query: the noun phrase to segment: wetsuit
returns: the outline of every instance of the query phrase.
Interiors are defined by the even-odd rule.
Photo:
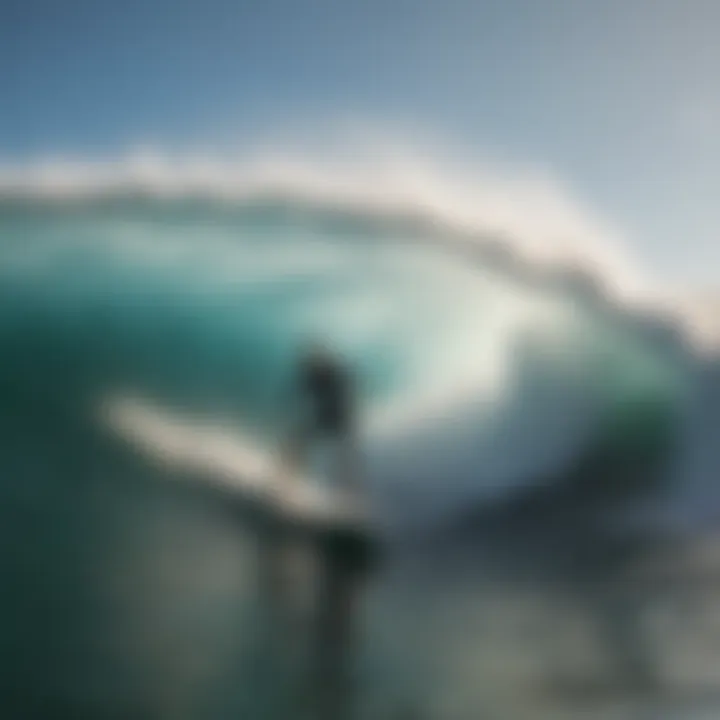
[[[329,358],[317,357],[306,360],[301,367],[301,391],[309,405],[309,416],[307,420],[310,432],[333,436],[347,436],[352,430],[352,404],[350,379],[345,369]]]

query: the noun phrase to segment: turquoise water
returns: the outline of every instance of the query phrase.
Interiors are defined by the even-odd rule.
[[[3,461],[1,516],[5,586],[3,678],[17,717],[111,717],[194,718],[251,716],[252,678],[253,579],[252,540],[230,512],[199,493],[164,483],[160,472],[126,453],[92,423],[92,410],[106,394],[138,394],[202,414],[228,417],[257,443],[272,445],[288,422],[286,391],[298,348],[309,337],[322,337],[340,349],[357,373],[361,389],[368,480],[391,530],[451,517],[454,510],[551,477],[566,478],[583,458],[593,458],[617,480],[629,466],[627,484],[646,466],[658,470],[675,440],[691,378],[682,347],[652,339],[640,321],[580,294],[537,283],[477,259],[461,258],[434,233],[372,217],[292,204],[118,198],[62,203],[28,199],[0,204],[0,318]],[[408,589],[392,574],[374,593],[365,658],[368,687],[392,697],[442,696],[440,670],[416,661],[437,651],[437,603],[455,607],[473,594],[433,589],[433,606],[419,604],[417,625],[400,633]]]
[[[671,347],[659,349],[628,322],[571,293],[547,290],[458,257],[438,243],[369,218],[280,205],[238,206],[184,201],[116,200],[62,204],[5,204],[0,218],[3,332],[42,339],[45,330],[73,363],[80,363],[93,392],[101,393],[112,385],[157,394],[199,409],[231,412],[237,420],[264,436],[275,431],[285,409],[281,399],[298,347],[309,338],[322,337],[341,350],[358,372],[367,420],[374,437],[405,437],[426,426],[434,436],[453,424],[449,417],[473,416],[474,445],[498,431],[499,419],[508,414],[504,431],[517,438],[529,414],[551,415],[562,436],[543,440],[557,456],[575,451],[628,409],[650,402],[661,414],[671,416],[682,393],[682,376]],[[582,437],[567,438],[570,427],[583,428]],[[530,470],[510,468],[505,479]]]

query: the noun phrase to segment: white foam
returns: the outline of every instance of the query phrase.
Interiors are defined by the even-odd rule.
[[[635,312],[649,307],[674,317],[698,346],[720,346],[720,328],[706,320],[711,313],[701,304],[653,286],[630,255],[623,234],[602,221],[550,174],[533,169],[478,163],[472,167],[413,149],[404,144],[383,143],[378,148],[368,145],[337,152],[302,151],[291,147],[258,150],[236,154],[198,154],[186,157],[148,149],[108,159],[46,158],[28,162],[0,164],[0,197],[24,198],[33,201],[90,200],[101,197],[139,194],[159,198],[201,197],[224,202],[250,202],[259,198],[273,198],[324,209],[342,209],[379,221],[397,217],[421,219],[437,238],[460,238],[485,244],[490,239],[506,244],[519,261],[529,262],[531,267],[563,268],[597,278],[603,289]]]
[[[534,260],[587,268],[604,274],[626,292],[639,285],[638,273],[624,251],[622,239],[551,178],[536,171],[514,171],[480,166],[472,171],[448,162],[438,161],[409,150],[396,151],[386,147],[379,151],[359,148],[355,154],[340,159],[311,157],[291,150],[260,156],[223,157],[199,156],[182,158],[148,150],[109,160],[69,158],[44,159],[34,162],[0,165],[0,194],[45,199],[79,199],[134,192],[167,198],[195,195],[235,201],[268,195],[326,206],[345,208],[380,217],[399,214],[425,218],[450,231],[499,236]]]

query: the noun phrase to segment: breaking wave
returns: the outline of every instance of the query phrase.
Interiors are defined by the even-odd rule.
[[[334,343],[358,371],[367,436],[363,444],[368,476],[389,521],[416,521],[421,528],[443,516],[460,527],[456,509],[476,520],[476,503],[529,487],[566,488],[592,499],[632,495],[669,484],[671,516],[694,522],[717,509],[719,366],[716,358],[700,352],[695,315],[672,316],[620,251],[622,243],[543,177],[469,177],[416,161],[330,168],[301,162],[172,161],[145,157],[108,163],[55,162],[0,170],[0,519],[4,592],[0,685],[16,716],[104,715],[164,717],[178,708],[194,717],[260,716],[251,707],[258,694],[250,660],[257,618],[253,588],[253,545],[233,510],[180,483],[166,483],[163,468],[140,461],[95,425],[96,408],[108,396],[138,397],[236,426],[257,444],[274,445],[287,424],[287,386],[299,343],[319,334]],[[414,600],[395,602],[387,588],[368,661],[387,686],[413,681],[423,696],[443,696],[443,680],[466,664],[466,648],[505,649],[468,633],[468,622],[457,622],[459,660],[453,662],[446,621],[460,605],[482,608],[478,596],[453,593],[453,585],[433,582],[404,590]],[[439,675],[415,669],[419,659],[435,657],[450,665]],[[397,668],[388,671],[382,645],[397,637]],[[417,598],[425,607],[412,622],[402,625]],[[478,691],[484,695],[497,676],[491,673]],[[522,550],[534,564],[530,538]]]
[[[592,448],[631,445],[641,435],[663,453],[675,434],[691,392],[697,354],[687,324],[658,310],[615,239],[544,181],[456,177],[415,160],[345,168],[312,165],[299,159],[241,163],[208,159],[182,163],[145,156],[114,163],[54,162],[0,171],[0,272],[2,276],[1,332],[9,349],[3,362],[17,364],[29,388],[49,385],[54,398],[62,387],[92,398],[110,391],[143,392],[202,412],[231,415],[261,442],[273,442],[284,425],[282,394],[297,346],[308,336],[324,336],[342,350],[362,378],[368,431],[367,464],[379,487],[401,487],[427,493],[435,509],[439,493],[449,504],[564,471]]]

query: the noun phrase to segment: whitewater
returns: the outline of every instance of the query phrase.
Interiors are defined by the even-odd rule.
[[[146,155],[113,161],[64,160],[0,168],[0,305],[3,495],[3,529],[8,545],[26,547],[22,564],[9,556],[5,566],[18,589],[8,603],[19,619],[8,640],[7,660],[31,638],[43,636],[43,603],[60,603],[68,636],[82,637],[82,672],[105,659],[99,638],[115,644],[124,633],[138,638],[119,673],[118,696],[138,697],[184,686],[159,715],[174,717],[193,688],[207,688],[207,669],[164,663],[173,634],[197,608],[213,602],[217,625],[193,637],[217,666],[230,667],[239,649],[227,645],[228,618],[248,599],[247,565],[237,561],[247,550],[229,519],[219,523],[203,500],[157,483],[156,473],[116,448],[94,423],[94,409],[108,397],[142,397],[232,427],[261,447],[275,448],[287,426],[287,396],[297,350],[310,338],[323,338],[339,349],[356,372],[361,387],[364,467],[379,513],[393,532],[445,524],[466,510],[522,491],[557,485],[601,497],[605,489],[631,502],[630,524],[653,520],[689,526],[714,519],[720,498],[714,486],[719,375],[713,336],[694,314],[672,304],[625,258],[621,243],[539,180],[466,176],[405,159],[373,165],[277,159],[178,159]],[[16,693],[39,681],[54,698],[74,681],[57,679],[64,645],[60,635],[55,656],[37,647],[33,668],[13,670]],[[377,614],[387,622],[395,606],[386,597]],[[88,631],[87,607],[104,617]],[[29,566],[44,578],[37,587],[27,580]],[[66,577],[66,565],[93,583]],[[406,646],[397,661],[408,676]],[[587,463],[608,474],[598,482]]]

